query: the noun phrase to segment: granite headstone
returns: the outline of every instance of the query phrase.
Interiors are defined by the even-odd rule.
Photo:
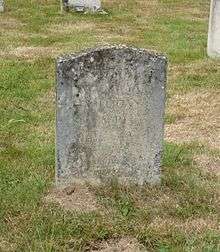
[[[56,153],[57,167],[56,172],[57,182],[71,183],[78,180],[96,182],[107,181],[115,177],[122,183],[126,182],[142,185],[146,183],[154,184],[160,182],[161,170],[161,160],[163,140],[165,99],[166,73],[167,61],[165,56],[142,49],[132,48],[124,46],[109,46],[59,58],[57,62],[57,114]]]

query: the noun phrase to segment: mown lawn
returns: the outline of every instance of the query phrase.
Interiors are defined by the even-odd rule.
[[[51,0],[16,1],[7,0],[5,13],[0,13],[0,251],[88,251],[104,241],[115,240],[126,237],[134,238],[149,251],[220,251],[220,127],[220,61],[209,59],[206,54],[209,7],[210,0],[104,0],[103,4],[109,15],[60,14],[59,1]],[[55,204],[45,203],[44,197],[54,182],[55,159],[54,155],[55,143],[55,59],[60,54],[77,51],[93,46],[119,43],[152,49],[165,53],[169,60],[165,144],[162,185],[155,187],[123,187],[114,182],[102,187],[90,187],[103,211],[97,211],[82,213],[64,210]]]

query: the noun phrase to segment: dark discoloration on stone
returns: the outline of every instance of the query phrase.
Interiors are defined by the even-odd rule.
[[[123,46],[113,46],[95,49],[82,53],[59,58],[57,64],[57,180],[68,183],[78,179],[83,180],[95,181],[106,180],[115,177],[122,181],[127,181],[142,184],[146,182],[155,183],[160,182],[160,165],[163,135],[163,124],[165,97],[166,69],[167,62],[165,57],[142,49],[130,48]]]

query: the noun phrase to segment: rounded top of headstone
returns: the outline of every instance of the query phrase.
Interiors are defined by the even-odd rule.
[[[63,64],[61,63],[66,63],[74,61],[78,61],[85,57],[92,56],[93,56],[93,54],[101,53],[103,55],[108,54],[108,52],[120,51],[123,52],[137,55],[146,55],[151,58],[156,60],[157,59],[163,60],[163,61],[167,62],[167,57],[164,55],[160,53],[150,50],[142,48],[137,48],[124,45],[113,45],[111,46],[107,46],[92,48],[86,50],[81,52],[75,53],[71,53],[67,55],[63,55],[59,57],[58,57],[57,61],[58,65]]]

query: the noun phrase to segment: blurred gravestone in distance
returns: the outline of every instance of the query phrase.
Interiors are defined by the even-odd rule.
[[[4,12],[4,0],[0,0],[0,12]]]
[[[210,17],[209,24],[208,43],[208,47],[207,51],[209,56],[214,58],[216,57],[220,57],[220,0],[211,0]]]
[[[100,0],[63,0],[64,8],[64,9],[69,10],[73,10],[79,12],[84,12],[88,11],[93,12],[101,11],[101,4]]]
[[[142,49],[120,46],[109,46],[59,58],[57,64],[57,120],[56,143],[56,158],[57,168],[56,173],[57,181],[66,183],[79,181],[88,181],[95,182],[108,181],[115,178],[122,182],[131,182],[141,185],[148,183],[152,184],[159,183],[161,174],[160,168],[162,151],[164,124],[165,90],[167,61],[165,56]]]

